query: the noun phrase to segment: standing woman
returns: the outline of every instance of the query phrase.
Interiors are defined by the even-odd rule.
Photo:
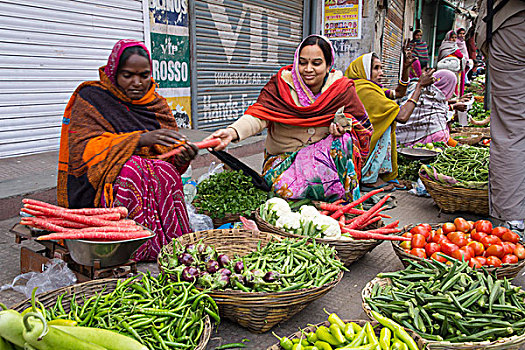
[[[156,236],[140,247],[135,255],[134,260],[154,260],[162,247],[174,238],[191,231],[185,205],[180,174],[184,172],[197,153],[197,147],[187,142],[185,137],[177,132],[177,125],[171,110],[165,99],[155,91],[156,85],[151,76],[151,57],[143,43],[133,40],[120,40],[115,45],[110,55],[106,66],[99,68],[100,80],[84,82],[74,92],[66,108],[63,120],[60,147],[57,197],[60,205],[70,208],[125,206],[128,210],[130,218],[154,231]],[[155,159],[157,155],[168,152],[176,142],[184,142],[182,153],[165,161]]]
[[[469,68],[467,65],[470,58],[469,55],[465,39],[466,31],[464,28],[459,28],[457,31],[457,38],[456,43],[463,56],[463,62],[465,62],[464,68],[461,70],[461,74],[459,82],[459,96],[463,96],[465,88],[465,83],[466,73],[468,72]]]
[[[452,30],[446,33],[446,35],[440,46],[438,54],[438,60],[437,69],[447,69],[456,73],[459,81],[461,75],[461,71],[464,70],[465,65],[462,53],[457,44],[457,34]],[[455,93],[459,96],[459,89],[456,88]]]
[[[344,77],[342,72],[330,69],[334,63],[334,51],[329,40],[323,36],[311,35],[300,44],[295,53],[293,64],[281,68],[263,88],[256,103],[248,108],[244,115],[231,125],[212,134],[209,138],[221,138],[221,144],[214,149],[222,151],[230,142],[242,140],[268,129],[265,147],[265,158],[263,166],[263,175],[266,181],[279,196],[292,199],[307,198],[326,201],[332,201],[342,198],[350,201],[360,197],[359,182],[364,161],[368,155],[372,128],[364,107],[356,93],[354,82]]]
[[[422,40],[423,33],[421,29],[416,29],[413,34],[413,38],[410,42],[410,47],[412,48],[412,52],[413,56],[419,60],[421,69],[427,68],[429,60],[428,47],[426,42]]]
[[[397,156],[395,131],[397,122],[404,123],[408,120],[416,105],[423,88],[433,83],[432,70],[422,73],[416,85],[413,93],[406,104],[401,107],[395,102],[395,98],[400,98],[405,95],[408,83],[409,71],[414,60],[411,55],[410,49],[406,47],[403,51],[404,55],[402,76],[396,89],[392,90],[384,89],[380,83],[383,77],[383,67],[380,58],[374,53],[370,53],[360,56],[352,62],[344,74],[355,81],[357,93],[364,105],[373,126],[373,133],[370,147],[371,151],[363,169],[362,186],[369,190],[376,188],[385,188],[385,190],[392,190],[396,187],[402,187],[397,180]]]

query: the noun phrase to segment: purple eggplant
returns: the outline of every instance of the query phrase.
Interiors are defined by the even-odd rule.
[[[198,277],[199,271],[197,268],[190,266],[188,266],[183,270],[182,275],[182,279],[188,282],[194,282],[197,277]]]
[[[234,265],[234,271],[239,274],[243,272],[244,268],[243,262],[241,261],[237,261]]]
[[[222,289],[226,288],[230,282],[230,279],[228,275],[220,274],[216,279],[214,285],[219,288]]]
[[[231,270],[230,270],[227,268],[223,268],[219,270],[219,272],[221,275],[225,275],[230,276],[232,274]]]
[[[199,254],[203,254],[205,251],[207,247],[207,246],[201,243],[200,243],[196,245],[196,249]]]
[[[184,253],[180,255],[179,255],[178,259],[179,263],[180,264],[188,266],[192,265],[195,261],[192,255],[188,253]]]
[[[264,281],[269,282],[269,283],[278,281],[280,277],[280,275],[278,272],[272,271],[270,271],[266,273],[264,277],[263,276]]]
[[[230,264],[230,260],[228,256],[226,254],[222,254],[218,256],[218,261],[219,265],[223,268],[226,267]]]
[[[264,272],[260,270],[254,270],[256,269],[252,270],[251,269],[251,273],[252,273],[254,277],[258,278],[262,278],[266,275],[265,274]]]
[[[185,252],[186,252],[193,255],[197,253],[197,250],[195,245],[193,244],[187,244],[185,248]]]
[[[214,260],[209,260],[206,264],[206,269],[208,273],[213,274],[219,270],[219,266],[220,267],[218,262]]]

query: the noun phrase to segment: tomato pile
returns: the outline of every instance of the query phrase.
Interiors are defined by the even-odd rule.
[[[513,264],[525,258],[525,247],[520,243],[520,238],[518,234],[504,227],[494,227],[489,220],[468,221],[459,217],[452,222],[447,222],[434,231],[429,224],[421,224],[414,227],[408,232],[401,235],[412,240],[400,243],[400,247],[404,249],[406,253],[422,258],[428,258],[447,263],[447,259],[438,253],[441,253],[459,260],[469,261],[469,265],[474,268],[485,266],[499,267],[503,264]]]

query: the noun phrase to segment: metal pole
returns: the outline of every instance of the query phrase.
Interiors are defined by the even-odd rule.
[[[191,129],[198,129],[198,114],[197,93],[198,89],[197,76],[197,59],[196,36],[196,18],[195,1],[192,0],[188,1],[189,7],[189,29],[190,51],[190,80],[191,112]]]
[[[431,67],[434,67],[435,50],[437,33],[438,18],[439,6],[440,0],[437,0],[436,3],[436,7],[435,9],[433,31],[432,46],[431,63]]]

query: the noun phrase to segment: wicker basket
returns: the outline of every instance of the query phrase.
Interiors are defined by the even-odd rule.
[[[224,217],[220,218],[213,218],[211,213],[208,211],[204,210],[199,207],[199,202],[195,200],[192,204],[194,205],[197,211],[197,213],[202,214],[209,216],[212,220],[215,229],[225,224],[239,221],[239,217],[243,214],[226,213]]]
[[[289,339],[300,339],[303,333],[310,332],[315,332],[318,327],[323,326],[329,327],[330,323],[327,321],[315,325],[311,325],[296,332],[288,336]],[[362,327],[364,327],[367,322],[371,322],[372,325],[377,336],[379,337],[381,327],[375,327],[379,324],[377,321],[357,320],[343,320],[344,323],[352,322],[356,323]],[[414,339],[418,344],[418,347],[422,349],[423,347],[422,345],[424,341],[418,334],[406,328],[407,331]],[[266,349],[269,350],[284,350],[278,343]]]
[[[338,239],[316,238],[316,242],[320,243],[327,244],[335,249],[338,256],[346,267],[359,259],[367,253],[383,242],[380,240],[342,240]],[[264,231],[273,233],[280,236],[292,238],[305,238],[305,236],[298,235],[287,232],[269,223],[261,218],[257,210],[255,213],[255,220],[259,228]],[[373,224],[368,227],[370,229],[383,226],[382,220]]]
[[[219,306],[221,316],[238,323],[253,333],[262,333],[267,331],[277,324],[287,320],[303,309],[310,303],[321,297],[337,285],[342,278],[343,272],[341,271],[336,280],[320,287],[281,292],[268,293],[258,292],[243,292],[236,290],[229,290],[213,291],[209,293]],[[195,232],[183,235],[174,239],[183,245],[196,243],[202,240],[204,244],[214,246],[218,252],[232,256],[236,255],[243,256],[257,249],[257,245],[260,241],[262,246],[273,240],[280,240],[281,238],[271,233],[232,229],[228,230],[214,230]],[[173,242],[164,247],[170,254],[173,250]],[[159,269],[163,271],[159,260]]]
[[[469,350],[481,350],[487,349],[492,350],[515,349],[519,349],[521,344],[525,343],[525,334],[503,338],[495,341],[453,343],[446,341],[431,341],[420,338],[422,346],[429,350],[444,350],[448,349]],[[387,278],[376,278],[367,283],[367,284],[362,291],[362,304],[365,312],[372,320],[371,312],[371,308],[365,300],[365,298],[370,297],[375,284],[382,286],[390,284],[390,280]]]
[[[459,132],[461,133],[457,133],[451,134],[451,137],[459,143],[463,144],[472,145],[478,144],[484,136],[484,134],[480,132]],[[463,138],[458,138],[456,139],[457,135]]]
[[[458,127],[452,128],[451,133],[453,134],[460,133],[481,134],[485,137],[490,137],[490,127],[479,127],[467,126],[465,127]]]
[[[443,212],[452,213],[459,211],[469,212],[485,216],[488,216],[489,212],[488,190],[473,189],[458,187],[448,186],[427,178],[420,174],[420,178],[425,186],[426,189],[434,201]]]
[[[102,291],[104,295],[111,293],[117,286],[118,279],[98,279],[58,289],[37,295],[37,300],[41,302],[46,308],[54,306],[59,296],[65,294],[62,300],[63,307],[66,313],[69,313],[70,309],[70,301],[75,294],[77,297],[77,302],[81,303],[82,299],[78,297],[81,296],[87,299],[92,296]],[[206,347],[211,335],[212,327],[210,319],[208,315],[206,315],[204,324],[205,326],[201,336],[201,338],[194,350],[204,350]],[[31,306],[31,300],[29,299],[19,303],[11,308],[17,311],[21,312]]]
[[[522,260],[515,264],[504,264],[500,267],[485,267],[486,270],[490,272],[495,274],[499,279],[508,278],[515,278],[522,268],[525,267],[525,260]],[[406,268],[410,263],[406,260],[420,261],[425,260],[421,258],[405,252],[403,248],[400,247],[400,241],[391,241],[392,245],[394,251],[401,261]],[[411,230],[416,225],[412,224],[404,227],[403,232],[399,233],[400,235]],[[440,227],[443,224],[430,224],[434,230]]]

